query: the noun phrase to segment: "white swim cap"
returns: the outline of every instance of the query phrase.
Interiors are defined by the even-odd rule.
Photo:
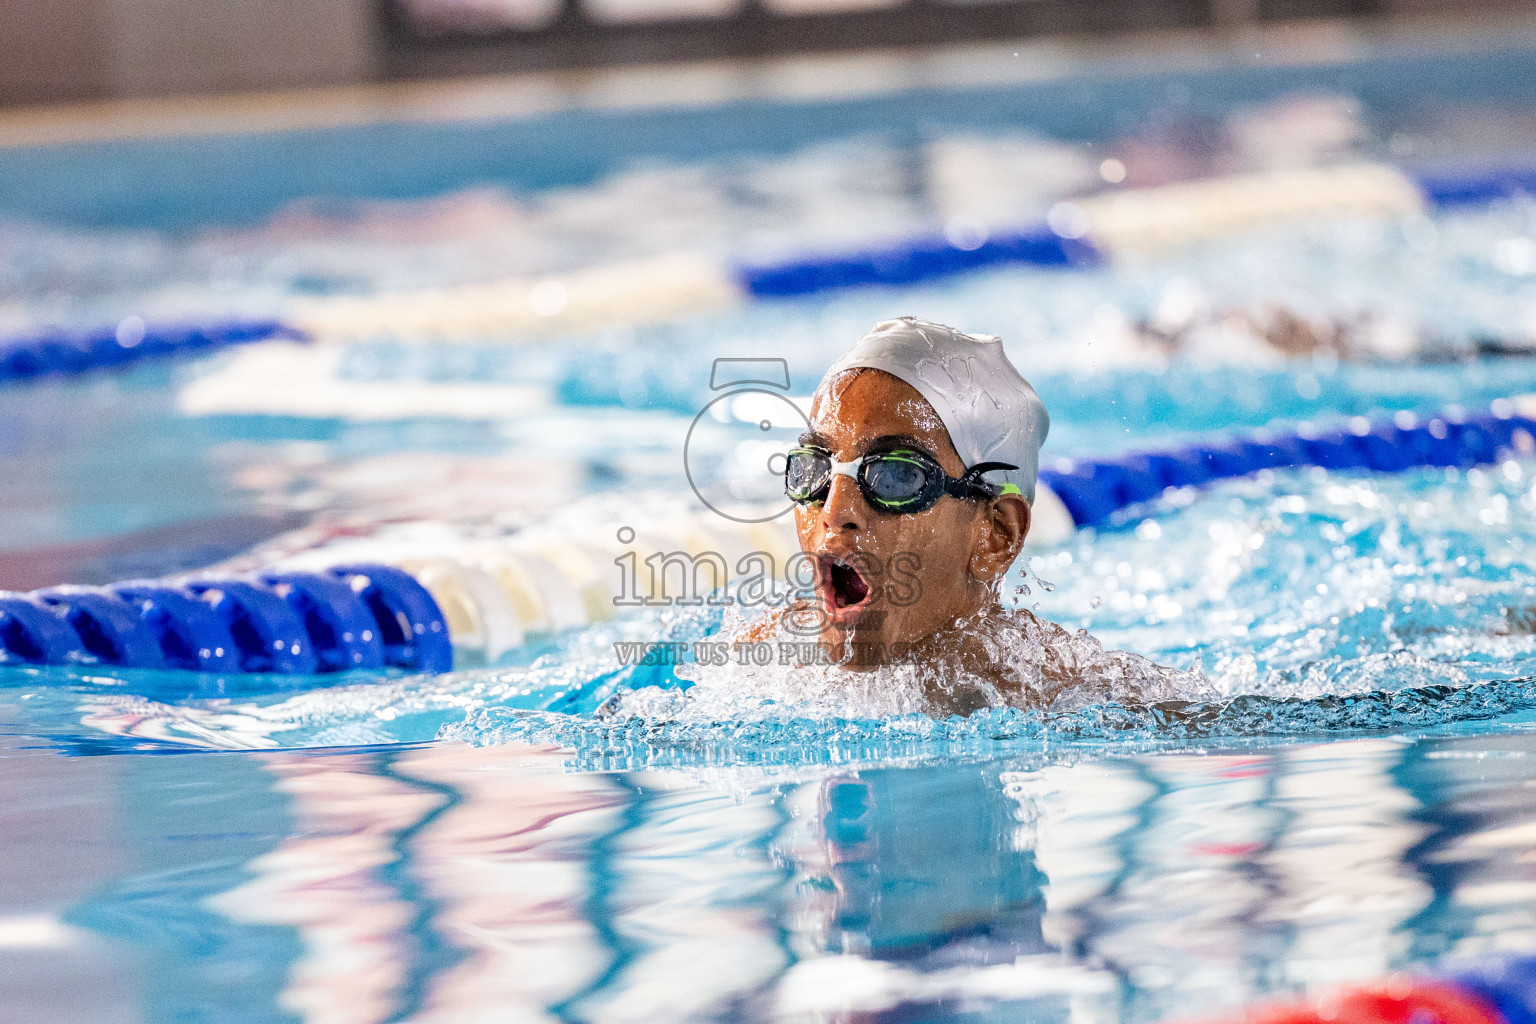
[[[1018,466],[1017,470],[987,472],[986,477],[991,484],[1015,484],[1025,499],[1033,503],[1040,450],[1049,430],[1049,415],[1033,388],[1007,359],[998,336],[966,334],[947,326],[910,317],[882,321],[828,370],[823,382],[846,370],[864,368],[879,369],[909,384],[929,402],[947,429],[954,448],[967,468],[985,462],[1002,462]]]

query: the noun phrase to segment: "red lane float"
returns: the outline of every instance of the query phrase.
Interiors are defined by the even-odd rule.
[[[1334,992],[1310,1001],[1263,1004],[1188,1021],[1181,1024],[1516,1024],[1483,998],[1453,983],[1404,976],[1396,976],[1381,984]]]

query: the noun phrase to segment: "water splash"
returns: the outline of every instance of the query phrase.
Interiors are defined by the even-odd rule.
[[[1062,754],[1061,746],[1091,743],[1121,752],[1184,747],[1195,741],[1232,747],[1341,733],[1423,731],[1482,721],[1536,709],[1536,686],[1529,677],[1456,687],[1437,685],[1303,699],[1250,695],[1209,702],[1167,701],[1150,704],[1107,703],[1064,713],[996,708],[940,720],[913,713],[878,719],[765,718],[754,720],[666,720],[637,715],[626,719],[604,719],[501,708],[483,709],[440,731],[438,738],[484,745],[515,743],[555,745],[567,750],[573,768],[612,770],[715,765],[805,766],[945,762],[1027,754]]]
[[[1484,471],[1425,470],[1391,477],[1307,471],[1263,474],[1187,496],[1157,514],[1158,528],[1083,533],[1065,545],[1033,554],[1029,572],[1056,581],[1054,590],[1035,589],[1041,616],[1064,625],[1065,646],[1100,684],[1051,690],[1035,682],[1028,701],[1040,711],[976,710],[974,724],[1032,721],[1036,740],[1059,745],[1094,737],[1083,723],[1129,715],[1142,731],[1115,732],[1119,742],[1221,742],[1221,736],[1293,736],[1336,728],[1415,729],[1520,709],[1525,679],[1536,675],[1536,496],[1531,463],[1511,462]],[[784,734],[801,744],[839,743],[844,729],[894,756],[946,756],[923,729],[953,735],[947,711],[1005,705],[1010,697],[953,671],[864,674],[767,666],[646,667],[621,664],[616,641],[696,640],[736,628],[721,615],[672,612],[592,626],[520,654],[520,663],[430,678],[368,675],[312,680],[212,679],[101,668],[0,669],[0,688],[17,712],[15,730],[78,750],[262,749],[429,741],[439,736],[480,741],[534,730],[645,761],[644,745],[655,740],[662,758],[672,735],[688,735],[695,757],[752,758],[751,741],[773,758]],[[996,645],[995,657],[1029,680],[1050,645],[1025,630],[981,639]],[[1181,673],[1157,678],[1113,665],[1112,650],[1133,651]],[[1197,703],[1208,731],[1153,710],[1171,700]],[[807,748],[781,755],[814,761],[828,754]]]

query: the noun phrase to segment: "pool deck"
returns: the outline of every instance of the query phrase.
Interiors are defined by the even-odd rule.
[[[633,66],[619,69],[530,73],[424,83],[394,83],[209,97],[91,102],[0,110],[0,149],[133,139],[255,133],[398,122],[442,123],[531,118],[571,109],[610,110],[704,107],[745,100],[827,100],[925,90],[1050,81],[1102,69],[1123,73],[1144,69],[1197,69],[1219,67],[1296,67],[1357,59],[1385,47],[1447,53],[1536,47],[1536,11],[1491,16],[1418,18],[1386,23],[1307,21],[1237,28],[1225,32],[1189,31],[1139,33],[1113,37],[1063,37],[767,58]]]

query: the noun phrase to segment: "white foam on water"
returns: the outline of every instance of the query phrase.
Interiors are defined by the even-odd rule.
[[[1085,630],[1071,632],[1025,611],[994,607],[968,620],[958,620],[911,657],[869,668],[809,663],[807,638],[786,630],[782,616],[767,643],[776,656],[772,664],[679,665],[676,676],[692,684],[686,690],[648,687],[620,692],[600,710],[606,716],[689,722],[740,721],[778,717],[872,719],[921,714],[939,718],[998,707],[1064,711],[1107,702],[1148,703],[1166,700],[1202,700],[1218,694],[1201,672],[1169,668],[1128,652],[1108,650]],[[824,649],[831,657],[849,659],[853,651]]]

